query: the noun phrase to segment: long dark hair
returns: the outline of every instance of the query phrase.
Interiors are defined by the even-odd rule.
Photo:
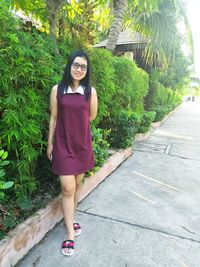
[[[71,66],[73,62],[76,57],[81,57],[86,59],[87,63],[87,71],[85,76],[80,82],[80,84],[85,88],[84,92],[85,98],[87,101],[91,94],[90,77],[90,63],[88,55],[85,52],[81,51],[74,51],[69,57],[65,68],[61,82],[58,85],[58,91],[61,98],[68,89],[68,86],[72,84],[73,83],[73,79],[71,75]]]

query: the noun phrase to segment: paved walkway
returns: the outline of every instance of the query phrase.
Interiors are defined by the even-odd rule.
[[[66,266],[79,267],[180,267],[200,267],[200,261],[200,132],[200,102],[189,102],[181,105],[172,116],[145,141],[136,142],[133,155],[127,160],[101,184],[84,200],[80,204],[78,209],[77,218],[83,229],[82,235],[76,239],[74,256],[70,258],[64,257],[60,251],[60,245],[65,233],[63,221],[54,228],[43,241],[34,248],[17,266],[22,267],[62,267]]]

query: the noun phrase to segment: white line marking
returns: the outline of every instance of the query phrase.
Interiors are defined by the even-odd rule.
[[[183,264],[183,267],[188,267],[190,266],[186,264],[182,261],[181,263]]]
[[[170,188],[176,191],[183,192],[183,190],[177,188],[167,184],[159,181],[147,176],[137,172],[133,171],[133,173],[135,173],[137,175],[141,176],[157,183]]]
[[[153,204],[157,204],[155,202],[148,199],[140,194],[137,193],[133,191],[129,191],[132,193],[135,195],[136,195],[145,200]]]

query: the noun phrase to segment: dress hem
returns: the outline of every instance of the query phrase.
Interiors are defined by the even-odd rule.
[[[76,175],[88,172],[89,171],[94,168],[94,166],[90,168],[88,168],[85,170],[77,172],[77,171],[72,172],[68,173],[64,172],[63,173],[59,173],[55,171],[52,170],[52,173],[58,176],[64,175],[62,176],[67,175]]]

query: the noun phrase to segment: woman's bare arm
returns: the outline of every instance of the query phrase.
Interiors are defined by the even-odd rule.
[[[50,118],[49,129],[48,140],[48,144],[47,155],[50,160],[51,160],[52,157],[53,143],[54,136],[56,123],[57,119],[57,85],[55,85],[52,89],[50,97],[50,111],[51,113]]]
[[[92,121],[96,118],[98,105],[98,101],[97,96],[96,89],[92,87],[91,93],[90,108],[90,121]]]

